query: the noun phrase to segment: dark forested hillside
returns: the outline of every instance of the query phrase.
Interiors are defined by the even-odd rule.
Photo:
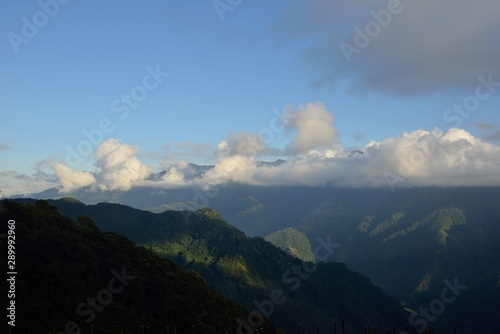
[[[258,234],[265,233],[271,229],[295,229],[305,234],[311,242],[324,235],[332,235],[340,245],[338,251],[332,254],[332,260],[346,263],[351,268],[369,277],[386,292],[412,309],[428,308],[430,303],[438,298],[448,282],[456,280],[467,289],[442,312],[430,319],[445,320],[465,330],[473,327],[477,333],[482,326],[492,331],[500,325],[500,309],[497,305],[500,295],[500,187],[474,187],[398,189],[393,193],[386,189],[356,189],[320,188],[282,189],[270,187],[267,192],[252,189],[241,193],[241,198],[251,195],[262,209],[251,214],[240,214],[230,209],[231,201],[224,207],[229,209],[221,213],[235,225]],[[290,193],[294,193],[284,201],[283,197]],[[282,205],[289,202],[288,209]]]
[[[248,319],[248,312],[228,301],[208,287],[198,272],[188,271],[166,259],[162,259],[150,250],[136,246],[126,238],[114,233],[101,233],[89,217],[83,216],[73,220],[59,213],[55,207],[42,200],[32,204],[0,201],[0,217],[3,233],[9,220],[15,220],[16,242],[16,268],[17,274],[15,286],[16,316],[16,333],[27,333],[30,325],[32,333],[52,333],[54,326],[58,332],[76,333],[76,325],[80,326],[82,333],[89,333],[89,325],[93,326],[95,332],[102,327],[105,333],[115,333],[117,324],[126,333],[139,333],[142,326],[149,327],[152,333],[166,333],[169,326],[173,332],[175,325],[179,333],[204,333],[236,332],[238,324],[237,319]],[[266,320],[262,326],[271,332],[276,332],[275,327]],[[6,257],[2,255],[0,262],[2,268],[7,268]],[[6,250],[5,239],[0,239],[2,254]]]
[[[74,195],[90,204],[105,199],[159,212],[169,208],[190,208],[194,210],[203,206],[213,207],[228,223],[249,235],[264,237],[274,232],[290,228],[307,237],[313,251],[319,237],[329,236],[340,246],[330,256],[328,260],[343,262],[350,268],[368,277],[391,296],[412,309],[426,308],[446,287],[444,281],[457,280],[468,287],[435,321],[445,320],[462,328],[499,328],[500,308],[496,306],[500,296],[500,187],[444,187],[398,188],[393,192],[388,188],[351,189],[332,187],[314,187],[286,186],[260,187],[229,183],[207,193],[197,189],[173,189],[161,192],[154,188],[138,187],[128,192],[114,192],[104,193],[80,191]],[[138,215],[137,211],[128,209],[116,211],[124,216],[124,223],[114,220],[115,227],[126,226],[140,238],[141,226],[130,223],[128,217]],[[291,238],[285,241],[287,247],[294,249],[302,248],[306,242]],[[102,204],[91,210],[111,206]],[[148,225],[149,218],[142,222]]]
[[[401,326],[407,323],[409,314],[398,304],[384,294],[381,289],[372,285],[369,279],[348,269],[345,265],[337,263],[307,263],[289,255],[260,238],[249,238],[223,220],[213,209],[202,209],[192,213],[171,211],[155,214],[120,205],[103,203],[96,205],[86,206],[73,200],[66,199],[51,202],[66,214],[75,217],[80,214],[91,216],[102,230],[120,233],[187,268],[199,272],[213,288],[231,300],[251,311],[259,312],[267,316],[280,327],[290,332],[295,331],[296,324],[301,323],[304,328],[331,327],[335,321],[345,320],[347,328],[359,330],[371,323],[375,329],[382,330],[395,324]],[[320,244],[315,243],[316,253],[326,260],[339,245],[332,243],[331,237],[325,237]]]

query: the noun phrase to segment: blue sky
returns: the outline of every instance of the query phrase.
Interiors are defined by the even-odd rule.
[[[365,148],[373,141],[381,142],[420,130],[462,128],[475,139],[496,146],[500,140],[500,87],[480,88],[484,96],[470,113],[445,112],[456,103],[477,102],[473,97],[481,77],[500,83],[499,6],[495,1],[485,1],[480,4],[460,0],[460,5],[448,0],[436,5],[431,0],[417,3],[388,1],[326,1],[312,0],[294,3],[287,1],[147,1],[70,1],[43,0],[0,3],[0,64],[1,70],[0,133],[0,188],[6,194],[34,192],[63,181],[54,164],[67,164],[68,147],[74,148],[86,138],[82,131],[97,129],[103,120],[110,121],[108,133],[103,133],[92,149],[111,139],[134,148],[133,156],[151,170],[161,170],[185,160],[213,165],[220,162],[220,144],[235,134],[256,134],[268,127],[274,110],[298,110],[310,103],[320,103],[331,124],[333,136],[309,133],[300,138],[301,125],[297,123],[276,134],[266,148],[251,158],[271,160],[281,157],[290,160],[311,152],[290,152],[291,143],[308,138],[308,151],[347,150],[354,147]],[[144,83],[149,68],[169,73],[121,120],[111,104]],[[71,172],[93,173],[97,183],[105,166],[98,164],[93,152],[80,163],[71,166]],[[374,30],[367,46],[356,44],[356,26],[366,33],[371,21]],[[357,49],[358,53],[345,54],[347,44]],[[495,178],[496,167],[488,171],[491,178]],[[322,117],[322,112],[311,112],[312,117]],[[379,13],[380,24],[372,12]],[[32,24],[37,31],[29,31]]]

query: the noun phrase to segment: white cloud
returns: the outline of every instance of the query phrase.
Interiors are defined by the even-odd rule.
[[[31,174],[22,173],[15,171],[8,170],[0,171],[0,198],[17,195],[27,195],[40,192],[50,188],[56,187],[59,185],[54,181],[54,177],[52,174],[49,178],[44,178],[44,173],[40,173],[37,169],[41,163],[39,163],[34,166],[34,173],[30,175]]]
[[[295,137],[287,148],[287,152],[294,154],[302,154],[314,149],[328,148],[332,146],[338,134],[334,126],[334,115],[326,110],[322,103],[309,103],[295,108],[292,106],[287,106],[285,110],[287,122],[286,129],[296,131]]]
[[[220,142],[214,154],[216,162],[212,168],[183,162],[172,164],[159,164],[167,171],[160,177],[148,178],[154,170],[137,159],[138,148],[121,142],[116,139],[109,139],[98,147],[95,153],[97,173],[71,171],[66,165],[56,163],[53,167],[63,191],[67,192],[90,185],[96,190],[128,190],[137,184],[163,188],[189,186],[206,187],[231,181],[256,185],[301,185],[320,186],[328,184],[345,187],[381,187],[446,186],[500,186],[500,146],[480,139],[462,129],[453,128],[445,132],[435,129],[431,131],[422,129],[377,141],[372,141],[364,147],[343,147],[336,141],[337,133],[333,123],[334,117],[319,103],[296,107],[288,107],[287,112],[290,117],[286,129],[296,131],[287,148],[288,156],[286,162],[279,164],[260,164],[256,156],[270,150],[268,146],[258,141],[258,137],[249,133],[232,134],[225,140]],[[26,182],[50,184],[54,177],[45,172],[46,160],[36,165],[37,173],[32,177],[7,171],[0,172],[0,178]]]
[[[102,191],[121,190],[127,191],[133,186],[142,182],[153,172],[153,168],[145,165],[135,156],[138,154],[138,148],[126,144],[122,144],[118,139],[112,138],[104,142],[95,150],[96,166],[98,171],[93,173],[86,171],[73,171],[67,165],[59,163],[55,163],[52,167],[55,172],[55,177],[61,188],[60,192],[70,192],[88,186]]]
[[[80,188],[89,186],[95,183],[96,181],[95,177],[91,173],[83,171],[73,171],[66,165],[59,163],[55,163],[53,167],[61,185],[62,185],[61,192],[66,193]]]
[[[231,133],[228,138],[224,141],[220,142],[216,149],[215,156],[220,157],[235,156],[239,155],[247,157],[255,157],[260,156],[266,154],[273,153],[273,150],[271,148],[267,147],[263,140],[260,138],[258,134],[244,133]]]
[[[100,170],[97,177],[99,190],[129,190],[135,183],[143,180],[153,172],[152,168],[141,163],[136,156],[138,149],[129,145],[120,143],[119,139],[111,138],[101,144],[95,151],[95,156],[97,160],[96,165]]]
[[[242,156],[225,157],[219,160],[214,169],[206,173],[201,182],[209,184],[221,183],[229,180],[258,185],[314,185],[319,186],[327,184],[346,187],[388,187],[387,174],[398,178],[395,187],[430,186],[436,185],[449,186],[484,185],[500,185],[500,147],[479,139],[462,129],[451,129],[445,133],[438,129],[432,131],[420,130],[406,132],[399,136],[386,139],[380,142],[372,141],[367,145],[356,150],[334,145],[331,150],[315,151],[291,156],[286,163],[277,166],[257,165],[253,159]]]
[[[500,185],[500,146],[485,142],[480,139],[476,138],[464,130],[460,129],[451,129],[440,137],[434,151],[427,155],[423,166],[424,170],[420,179],[409,181],[424,185],[479,185],[483,186]]]
[[[185,185],[186,182],[184,178],[184,175],[180,169],[179,171],[178,167],[171,166],[173,167],[170,167],[166,174],[162,177],[162,181],[167,185],[176,186],[181,186]]]
[[[229,181],[235,181],[245,183],[252,183],[252,176],[256,168],[257,168],[255,159],[252,157],[248,157],[241,155],[225,157],[220,158],[214,168],[204,173],[201,179],[202,183],[205,183],[211,185],[223,183]]]

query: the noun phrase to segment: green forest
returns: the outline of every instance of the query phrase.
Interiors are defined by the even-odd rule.
[[[209,287],[197,272],[186,270],[170,261],[159,256],[149,249],[135,245],[132,241],[116,233],[101,233],[91,218],[84,216],[72,219],[59,213],[56,207],[44,201],[28,204],[5,200],[0,203],[0,219],[5,225],[8,220],[16,220],[16,260],[17,270],[16,293],[16,333],[53,333],[54,327],[57,333],[75,333],[77,326],[85,333],[89,333],[91,324],[96,334],[101,327],[104,333],[115,333],[118,327],[125,333],[139,333],[143,328],[149,328],[152,333],[166,333],[168,328],[179,333],[217,333],[221,332],[236,333],[239,319],[248,319],[249,312],[229,301]],[[271,332],[276,332],[276,327],[266,319],[260,326]],[[2,268],[6,268],[6,256],[0,258]],[[6,249],[4,239],[0,239],[2,250]]]
[[[82,215],[91,217],[102,231],[122,234],[131,240],[165,258],[172,260],[186,269],[199,273],[206,281],[208,285],[233,302],[251,312],[259,312],[267,316],[280,328],[289,333],[295,332],[298,322],[305,328],[328,328],[345,318],[346,329],[359,330],[370,324],[376,329],[383,330],[396,324],[401,327],[407,323],[409,313],[367,278],[348,269],[344,264],[331,262],[315,264],[311,262],[305,262],[285,252],[259,237],[250,238],[223,220],[214,210],[206,208],[193,212],[167,211],[157,214],[117,204],[105,203],[87,205],[69,198],[51,201],[63,214],[76,219]],[[281,291],[286,302],[269,304],[271,294],[276,290]]]

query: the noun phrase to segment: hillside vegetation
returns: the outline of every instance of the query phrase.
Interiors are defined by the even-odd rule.
[[[402,326],[407,323],[409,314],[397,303],[386,295],[367,278],[348,269],[343,263],[308,263],[289,255],[261,238],[249,238],[223,220],[213,209],[201,209],[195,212],[184,212],[168,211],[158,214],[135,209],[121,205],[104,203],[88,206],[68,200],[51,201],[65,214],[75,217],[84,214],[93,218],[100,229],[122,234],[162,256],[170,259],[190,270],[194,270],[202,275],[210,286],[229,299],[250,311],[255,311],[267,316],[279,327],[290,333],[295,332],[297,323],[301,323],[304,328],[331,328],[334,322],[344,319],[349,330],[360,330],[370,323],[378,330],[383,330],[395,324]],[[324,238],[324,247],[317,253],[328,259],[338,245],[331,243],[331,238]]]
[[[151,333],[167,332],[167,326],[173,330],[176,326],[179,333],[192,333],[193,325],[196,333],[236,333],[238,325],[237,319],[248,319],[249,312],[229,301],[211,289],[196,271],[187,271],[167,259],[163,259],[150,250],[136,245],[124,237],[114,233],[101,233],[88,216],[81,216],[74,220],[60,214],[55,207],[42,200],[32,204],[0,201],[0,217],[4,231],[8,220],[15,220],[16,242],[16,333],[27,333],[31,325],[31,333],[52,333],[53,327],[59,332],[75,332],[77,325],[87,334],[91,324],[95,332],[102,327],[105,333],[114,333],[117,325],[127,333],[138,333],[143,326],[151,328]],[[276,332],[276,327],[266,320],[262,326],[269,331]],[[2,268],[7,268],[6,256],[1,256],[0,261]],[[2,250],[6,250],[5,239],[0,239]],[[6,308],[6,298],[2,304]]]
[[[306,236],[301,232],[293,228],[285,228],[287,229],[280,230],[270,234],[265,237],[265,240],[270,242],[274,245],[278,247],[287,253],[300,259],[304,261],[309,261],[313,262],[316,261],[312,248],[311,244]]]
[[[212,207],[229,223],[247,235],[264,237],[272,233],[291,228],[305,235],[309,240],[313,253],[318,244],[317,239],[329,236],[339,246],[327,261],[343,262],[350,268],[368,277],[388,294],[409,308],[416,309],[428,307],[429,303],[438,297],[445,287],[444,280],[452,281],[456,278],[461,284],[469,286],[435,321],[444,320],[457,326],[464,332],[468,330],[472,333],[479,328],[500,328],[500,309],[496,305],[500,297],[500,187],[444,187],[398,188],[393,192],[388,188],[347,189],[335,187],[265,186],[252,186],[229,183],[206,192],[199,189],[171,189],[161,192],[154,188],[137,187],[127,192],[114,192],[100,193],[81,191],[71,194],[87,203],[96,203],[103,200],[119,202],[143,209],[155,207],[158,212],[166,208],[178,208],[195,210],[203,206]],[[57,191],[53,190],[39,195],[58,197]],[[290,240],[288,245],[296,249],[300,248]]]

